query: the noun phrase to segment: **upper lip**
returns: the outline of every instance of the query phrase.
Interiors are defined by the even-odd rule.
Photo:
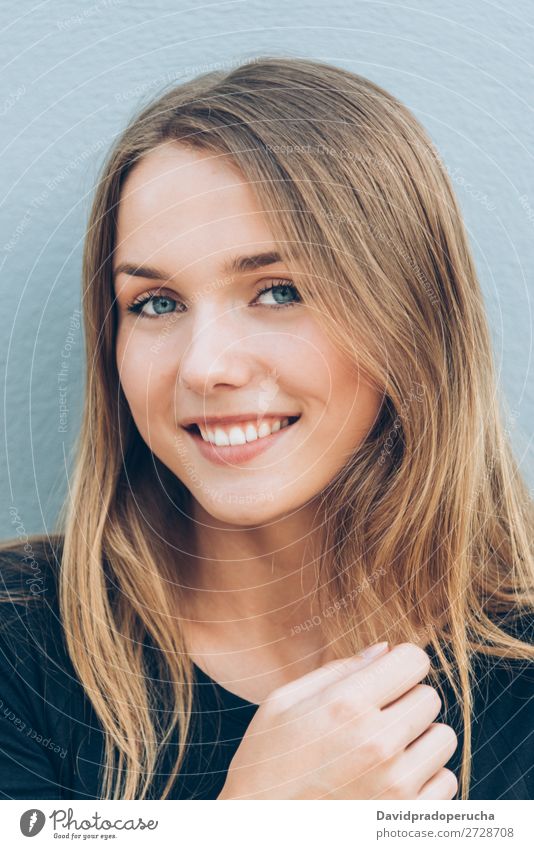
[[[188,427],[194,424],[213,425],[213,424],[252,421],[264,418],[294,418],[299,416],[299,413],[292,414],[285,412],[280,413],[276,412],[259,412],[255,412],[235,414],[236,415],[223,415],[188,417],[180,422],[182,427]]]

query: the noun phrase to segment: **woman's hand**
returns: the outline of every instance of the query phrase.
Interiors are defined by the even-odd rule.
[[[450,726],[433,722],[441,709],[441,699],[434,688],[418,683],[429,673],[430,661],[425,651],[413,643],[402,643],[387,651],[387,644],[377,656],[366,659],[363,655],[333,661],[275,690],[257,710],[230,765],[220,799],[452,799],[459,788],[455,775],[444,767],[458,745],[456,734]]]

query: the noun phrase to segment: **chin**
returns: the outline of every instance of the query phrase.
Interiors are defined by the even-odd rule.
[[[250,527],[260,525],[275,520],[280,514],[274,499],[266,496],[225,492],[218,498],[199,501],[205,511],[214,518],[229,525]]]

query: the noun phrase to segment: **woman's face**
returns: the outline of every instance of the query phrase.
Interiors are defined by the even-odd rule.
[[[114,273],[118,320],[116,354],[121,383],[138,430],[153,453],[186,485],[202,508],[217,519],[235,525],[251,525],[281,517],[316,497],[346,462],[373,425],[383,398],[365,379],[363,374],[336,348],[317,320],[313,304],[303,303],[298,292],[299,271],[272,257],[246,261],[242,258],[275,253],[276,248],[262,211],[248,183],[219,156],[189,150],[175,144],[154,149],[127,175],[120,200]],[[195,421],[215,446],[185,428]],[[259,294],[266,287],[279,287]]]

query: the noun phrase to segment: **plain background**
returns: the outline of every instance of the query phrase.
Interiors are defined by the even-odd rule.
[[[4,383],[2,418],[0,538],[15,537],[13,515],[27,533],[53,530],[57,511],[69,484],[70,449],[79,426],[83,385],[83,334],[75,325],[80,302],[81,253],[92,188],[106,150],[138,108],[167,86],[212,69],[230,67],[260,54],[298,56],[330,62],[367,76],[399,97],[425,126],[442,154],[463,210],[487,306],[502,397],[507,406],[506,421],[522,471],[532,488],[534,476],[531,440],[534,403],[532,372],[532,308],[534,253],[534,4],[529,0],[496,3],[479,0],[412,0],[408,3],[323,0],[237,0],[205,4],[172,0],[98,0],[86,2],[2,0],[0,30],[1,205],[0,210],[1,360]],[[68,408],[62,431],[60,417],[60,388]],[[68,349],[68,372],[61,367]]]

